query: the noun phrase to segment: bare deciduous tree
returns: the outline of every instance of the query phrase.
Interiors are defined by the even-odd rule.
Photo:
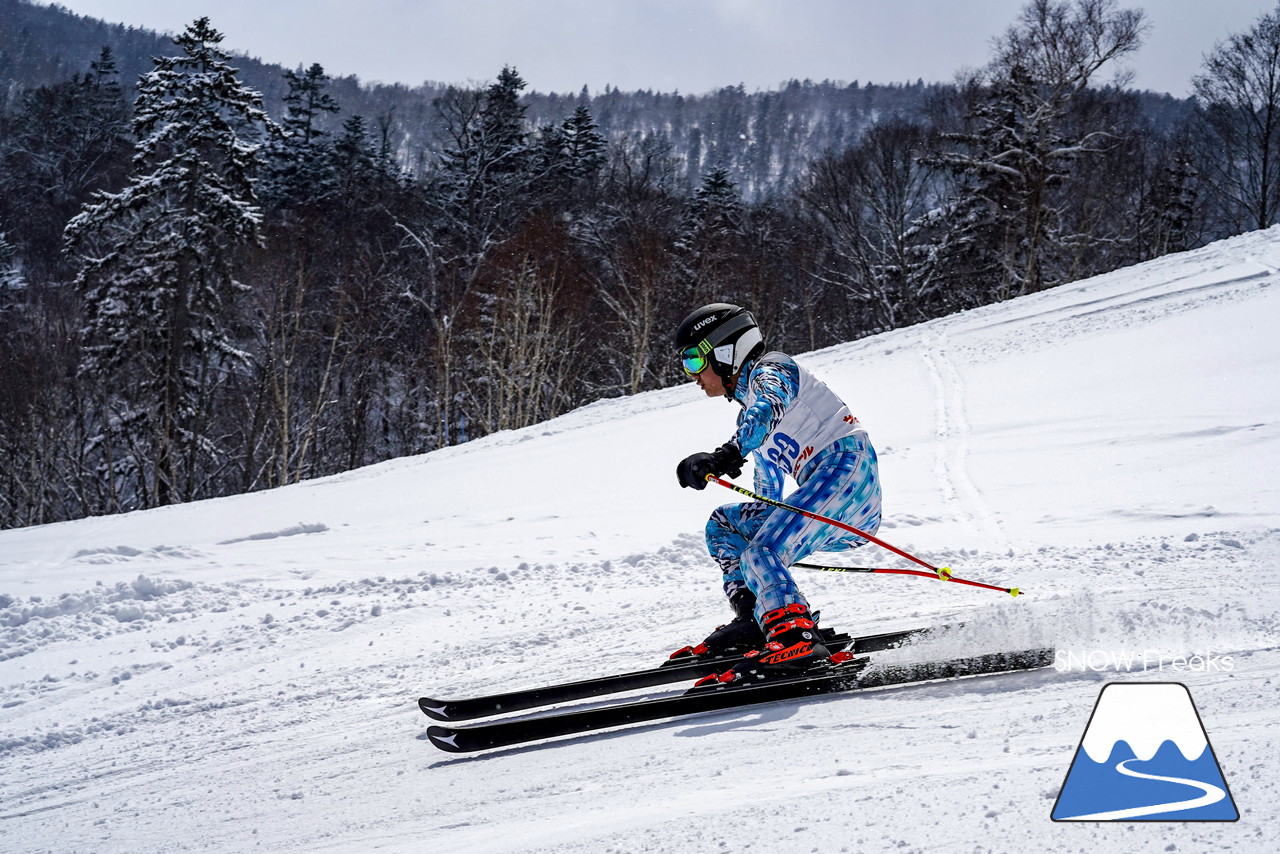
[[[858,144],[840,154],[823,157],[812,165],[809,179],[800,192],[800,198],[827,238],[827,259],[815,273],[842,288],[854,303],[866,308],[872,328],[889,329],[925,319],[924,306],[937,282],[915,275],[911,257],[913,224],[927,212],[932,198],[932,168],[919,160],[926,144],[927,131],[916,123],[890,120],[872,127]]]
[[[1273,225],[1280,214],[1280,9],[1260,18],[1248,32],[1237,34],[1220,43],[1205,60],[1203,73],[1193,79],[1194,90],[1201,103],[1205,133],[1204,160],[1219,208],[1224,234]]]

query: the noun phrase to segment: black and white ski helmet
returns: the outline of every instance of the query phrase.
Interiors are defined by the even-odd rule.
[[[763,337],[753,316],[746,308],[726,303],[713,303],[702,307],[689,314],[677,329],[675,336],[676,355],[683,360],[686,372],[697,373],[698,359],[705,358],[718,376],[727,381],[735,375],[757,348],[763,348]]]

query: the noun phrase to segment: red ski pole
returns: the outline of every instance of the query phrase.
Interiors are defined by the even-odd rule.
[[[833,526],[849,532],[928,569],[928,573],[916,570],[879,568],[852,568],[824,567],[806,564],[795,564],[800,567],[828,571],[871,572],[875,573],[916,575],[1008,593],[1015,597],[1021,594],[1020,588],[1006,588],[954,577],[949,567],[936,567],[868,533],[848,524],[778,501],[764,497],[712,474],[708,474],[706,479],[753,499]]]
[[[966,585],[1008,593],[1015,597],[1021,594],[1021,590],[1017,588],[1006,588],[951,576],[949,568],[944,567],[940,570],[949,574],[944,577],[927,571],[897,568],[879,568],[826,566],[800,562],[792,566],[813,570],[832,572],[850,572],[886,574],[911,575],[928,578],[939,578],[943,580]]]

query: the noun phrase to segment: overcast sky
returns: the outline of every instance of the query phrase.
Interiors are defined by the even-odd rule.
[[[991,40],[1011,24],[1026,0],[57,0],[57,4],[84,15],[175,34],[204,14],[224,36],[224,48],[290,67],[320,62],[331,76],[357,75],[362,81],[467,83],[492,80],[503,65],[514,65],[533,90],[558,92],[601,91],[607,83],[623,90],[648,89],[696,94],[739,83],[751,90],[776,88],[789,79],[877,82],[951,81],[959,69],[985,65]],[[1277,0],[1130,0],[1121,6],[1144,8],[1152,28],[1143,48],[1131,61],[1136,87],[1185,96],[1205,54],[1228,35],[1245,30],[1262,15],[1275,9]]]

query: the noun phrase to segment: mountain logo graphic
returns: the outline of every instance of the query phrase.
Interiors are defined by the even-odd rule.
[[[1240,817],[1187,686],[1180,683],[1108,683],[1102,689],[1050,817],[1056,821],[1235,821]]]

